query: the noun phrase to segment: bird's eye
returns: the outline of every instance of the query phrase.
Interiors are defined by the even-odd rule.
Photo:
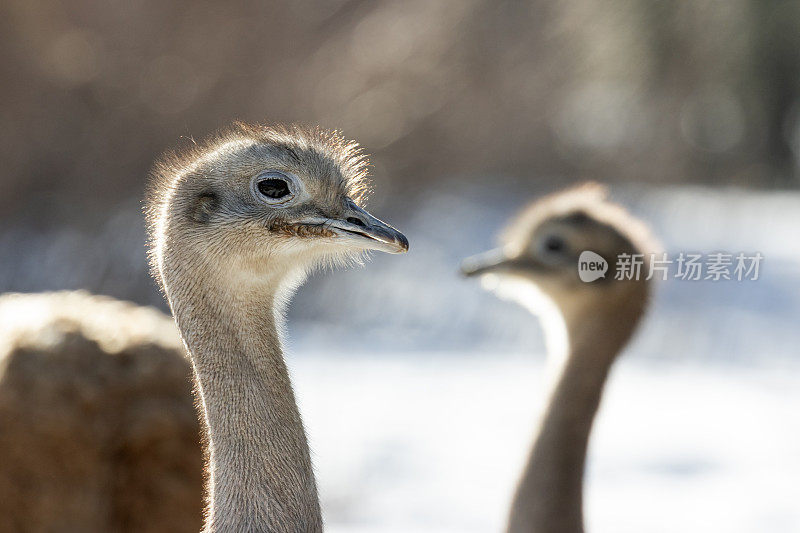
[[[261,201],[274,206],[281,206],[286,204],[292,200],[297,194],[299,187],[293,177],[277,171],[264,172],[255,177],[252,182],[252,189],[254,196]]]
[[[542,244],[543,250],[548,253],[557,254],[565,250],[566,246],[564,239],[556,235],[550,235],[545,238]]]
[[[275,178],[268,178],[258,182],[257,187],[260,193],[269,198],[274,199],[279,199],[291,194],[287,182],[281,179]]]

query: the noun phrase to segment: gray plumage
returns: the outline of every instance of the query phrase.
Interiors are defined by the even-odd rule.
[[[147,205],[152,268],[164,291],[191,358],[200,396],[209,452],[209,482],[206,531],[321,532],[323,523],[306,438],[283,357],[280,338],[285,303],[309,270],[326,263],[345,264],[357,260],[369,249],[398,253],[408,250],[406,237],[358,207],[366,185],[366,161],[355,143],[344,141],[338,134],[316,130],[239,125],[183,155],[170,155],[157,166]]]

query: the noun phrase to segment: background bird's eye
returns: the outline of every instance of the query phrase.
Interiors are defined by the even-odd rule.
[[[257,184],[257,188],[260,193],[266,197],[272,199],[280,199],[292,194],[288,184],[285,180],[278,178],[268,178],[259,181]]]
[[[544,251],[552,253],[558,253],[562,252],[566,248],[566,244],[564,240],[560,237],[555,235],[551,235],[546,237],[544,241],[542,246]]]

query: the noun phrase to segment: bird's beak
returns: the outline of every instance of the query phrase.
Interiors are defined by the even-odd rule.
[[[338,240],[345,244],[364,249],[381,251],[389,253],[404,253],[408,251],[409,245],[407,238],[400,232],[388,224],[375,217],[365,210],[350,201],[347,211],[339,218],[327,218],[317,222],[322,222],[325,228],[333,232]]]
[[[517,262],[514,258],[509,256],[505,250],[497,248],[464,259],[461,264],[461,273],[465,276],[469,277],[478,276],[483,274],[498,273],[510,270],[516,266]]]

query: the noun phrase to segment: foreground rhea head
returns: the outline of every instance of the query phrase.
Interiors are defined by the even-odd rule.
[[[169,270],[185,270],[185,264],[216,270],[241,279],[257,279],[272,274],[282,277],[303,272],[322,262],[357,258],[364,250],[378,250],[393,253],[406,252],[409,244],[404,236],[360,207],[366,188],[366,160],[355,143],[345,141],[336,133],[292,127],[284,128],[238,125],[209,142],[194,147],[183,154],[169,154],[156,168],[147,207],[153,267],[163,283]]]
[[[615,280],[614,269],[619,257],[643,254],[639,277],[641,281],[647,276],[648,262],[647,252],[652,251],[646,228],[619,206],[607,201],[605,188],[595,184],[587,184],[542,199],[532,204],[513,220],[502,236],[500,248],[466,259],[461,266],[466,276],[493,275],[500,279],[499,286],[509,283],[515,287],[499,288],[500,292],[513,298],[525,298],[526,290],[518,291],[519,281],[524,285],[534,284],[560,307],[579,307],[595,303],[597,297],[607,300],[644,289],[636,279]],[[586,251],[601,256],[609,268],[603,276],[589,282],[582,281],[579,275],[579,260]]]
[[[365,189],[366,162],[355,144],[344,141],[338,134],[300,129],[239,126],[184,154],[169,156],[158,166],[148,200],[148,218],[153,270],[167,297],[191,359],[207,436],[209,486],[206,531],[211,533],[227,531],[322,532],[322,517],[307,443],[284,360],[281,343],[282,305],[306,272],[318,264],[356,259],[365,251],[406,252],[409,243],[401,233],[369,214],[359,205]]]

